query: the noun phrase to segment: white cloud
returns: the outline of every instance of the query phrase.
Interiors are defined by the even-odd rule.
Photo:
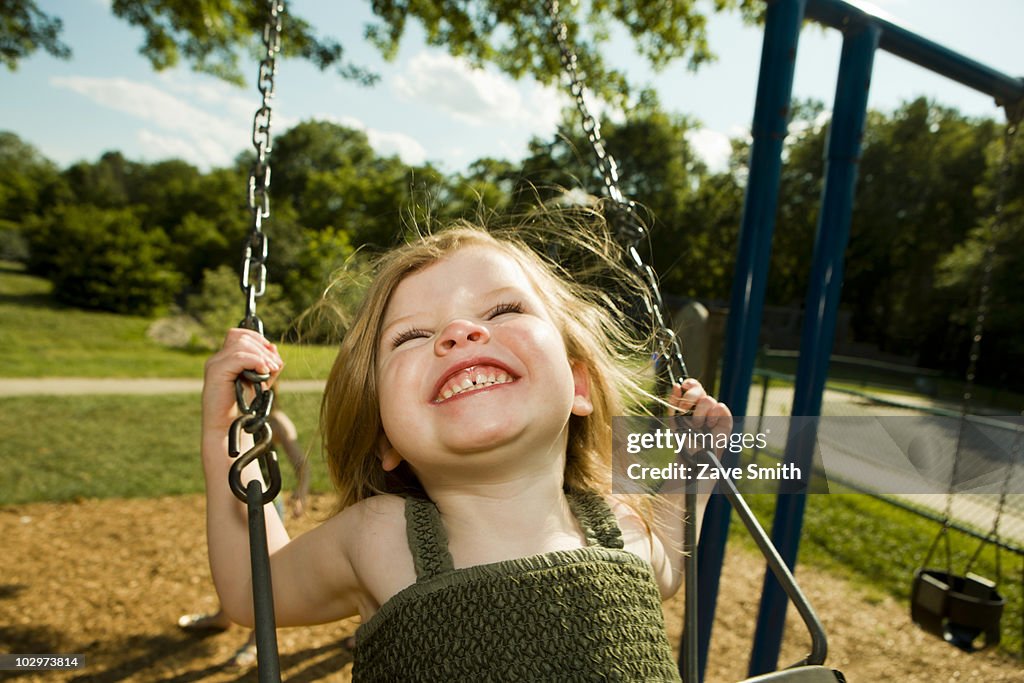
[[[219,142],[203,136],[199,136],[191,140],[170,135],[165,135],[143,128],[136,131],[136,137],[147,158],[158,159],[176,158],[185,160],[201,168],[207,168],[221,166],[230,161],[232,157]]]
[[[491,125],[498,123],[520,125],[532,131],[549,132],[557,123],[564,101],[557,89],[533,84],[521,88],[508,77],[493,71],[473,68],[466,60],[445,54],[422,52],[409,59],[407,72],[394,78],[391,85],[401,99],[427,104],[448,113],[458,120],[476,126]]]
[[[706,128],[688,130],[685,137],[697,154],[707,165],[712,172],[721,172],[728,169],[728,163],[732,150],[729,137],[723,133]]]
[[[243,91],[236,87],[210,78],[204,78],[193,73],[179,70],[171,70],[156,74],[161,84],[181,95],[188,100],[204,105],[216,107],[228,112],[230,116],[239,117],[243,120],[251,117],[260,104],[260,95],[255,89]]]
[[[251,118],[240,118],[232,112],[222,115],[213,113],[152,84],[120,78],[54,77],[49,80],[52,86],[73,91],[100,105],[126,114],[143,122],[147,127],[139,129],[136,136],[154,158],[165,158],[169,153],[202,167],[228,164],[250,136],[245,132]],[[212,93],[206,92],[205,104],[224,104],[223,98],[212,98]]]
[[[409,165],[420,165],[426,161],[426,150],[419,142],[406,134],[392,131],[381,131],[367,128],[366,133],[371,145],[377,153],[386,156],[395,154],[405,163]]]
[[[426,149],[415,139],[407,134],[395,131],[385,131],[371,128],[355,117],[323,114],[313,117],[317,120],[333,122],[349,128],[362,131],[366,134],[370,145],[377,153],[383,156],[396,155],[405,163],[409,165],[419,165],[425,162],[427,157]]]

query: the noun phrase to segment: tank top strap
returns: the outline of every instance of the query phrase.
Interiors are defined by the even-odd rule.
[[[436,506],[431,500],[409,496],[405,500],[405,514],[408,543],[412,554],[417,578],[417,582],[424,581],[453,570],[453,561],[448,549],[446,532]]]
[[[592,546],[599,545],[606,548],[615,549],[623,549],[624,545],[621,532],[614,514],[603,496],[591,491],[568,492],[567,498],[571,508],[587,537],[588,543]]]

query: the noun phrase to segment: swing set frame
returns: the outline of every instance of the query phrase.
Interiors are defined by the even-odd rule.
[[[799,37],[806,18],[843,33],[843,44],[827,146],[825,178],[806,300],[792,411],[793,416],[819,416],[835,332],[844,265],[874,56],[879,48],[994,98],[1012,120],[1024,101],[1024,79],[1012,77],[925,38],[850,0],[766,0],[767,6],[747,184],[723,355],[720,397],[739,415],[746,414],[763,312],[781,174],[783,143],[787,133]],[[730,508],[722,496],[714,496],[705,515],[699,553],[700,627],[700,670],[704,674],[729,526]],[[765,576],[748,674],[756,675],[776,668],[784,630],[787,596],[773,576]],[[770,538],[791,570],[796,565],[807,494],[780,489]],[[806,430],[788,442],[783,462],[810,472],[816,433]]]
[[[819,415],[832,341],[859,154],[874,53],[879,47],[992,96],[1010,112],[1024,103],[1024,83],[951,51],[844,0],[768,0],[747,190],[723,365],[721,398],[739,414],[745,414],[761,318],[779,182],[782,146],[787,129],[797,43],[803,18],[811,18],[844,32],[844,45],[830,136],[825,187],[812,268],[805,323],[793,415]],[[780,497],[771,538],[764,532],[736,489],[726,484],[725,495],[713,497],[706,516],[704,536],[687,569],[687,597],[710,596],[687,611],[680,667],[686,683],[702,681],[729,523],[729,505],[734,506],[766,558],[772,572],[766,575],[748,683],[843,681],[842,675],[822,666],[828,649],[823,628],[793,577],[806,493],[794,492]],[[263,507],[280,491],[281,478],[268,421],[274,392],[264,385],[268,378],[246,370],[235,383],[240,416],[230,429],[231,489],[248,506],[259,678],[262,683],[280,680]],[[270,120],[284,0],[269,0],[258,85],[263,100],[253,121],[253,143],[258,153],[249,180],[249,206],[253,219],[239,283],[248,300],[241,326],[263,333],[255,302],[265,292],[268,241],[261,227],[270,214]],[[668,322],[653,269],[642,260],[637,247],[647,232],[618,188],[616,163],[604,150],[596,120],[587,112],[564,24],[558,21],[557,0],[544,3],[578,105],[617,216],[613,216],[631,263],[650,288],[650,297],[645,302],[657,329],[658,351],[671,384],[688,377],[680,346]],[[793,668],[762,675],[777,666],[787,599],[793,600],[812,637],[811,653]],[[785,462],[800,465],[810,460],[812,438],[787,445]],[[241,485],[241,469],[257,461],[269,482],[265,490],[257,480]],[[688,547],[695,547],[693,516],[696,494],[686,493]],[[723,467],[712,452],[694,454],[695,461]],[[243,431],[253,436],[254,445],[242,454],[239,447]]]

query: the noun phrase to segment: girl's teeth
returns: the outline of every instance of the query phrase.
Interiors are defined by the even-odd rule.
[[[441,401],[445,400],[469,390],[491,386],[497,384],[503,384],[512,381],[511,377],[504,371],[494,370],[490,374],[486,374],[482,371],[471,378],[467,376],[460,381],[445,387],[436,400]]]

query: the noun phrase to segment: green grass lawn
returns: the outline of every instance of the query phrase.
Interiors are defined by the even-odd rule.
[[[66,308],[52,300],[50,282],[22,273],[14,264],[0,263],[0,347],[5,350],[5,367],[0,370],[0,376],[12,378],[41,377],[201,377],[208,351],[167,348],[148,338],[146,333],[153,320],[149,318]],[[327,347],[285,345],[281,348],[287,364],[287,378],[308,379],[326,377],[336,349]]]
[[[198,394],[142,396],[105,395],[86,397],[32,396],[0,399],[0,430],[4,443],[0,458],[0,505],[45,501],[65,501],[92,498],[144,497],[203,492],[204,486],[199,454],[200,432],[200,403]],[[312,468],[314,490],[324,492],[330,487],[320,454],[317,427],[319,394],[290,392],[287,397],[288,413],[295,423]],[[279,455],[286,489],[294,485],[294,476],[283,453]]]

